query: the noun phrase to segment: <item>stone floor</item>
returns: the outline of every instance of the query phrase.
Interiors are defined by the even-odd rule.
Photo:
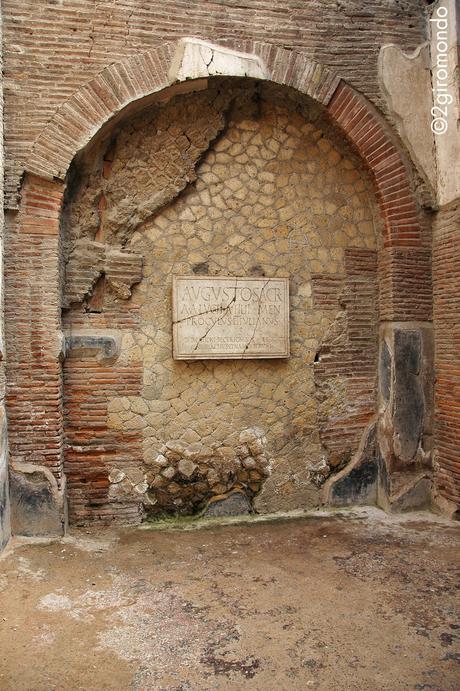
[[[14,540],[0,559],[0,690],[136,690],[201,691],[219,689],[272,691],[318,689],[326,691],[421,689],[456,690],[460,689],[460,620],[458,607],[460,526],[424,513],[390,518],[375,509],[332,515],[191,529],[173,530],[135,529],[73,531],[65,540]]]

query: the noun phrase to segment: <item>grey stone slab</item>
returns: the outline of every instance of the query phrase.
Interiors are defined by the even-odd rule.
[[[423,388],[420,374],[421,362],[421,337],[419,332],[414,330],[404,330],[396,329],[394,343],[394,425],[395,447],[401,460],[408,462],[413,459],[417,451],[423,426],[424,414],[424,401]]]
[[[73,350],[90,350],[99,351],[102,358],[107,359],[115,357],[119,354],[119,341],[112,335],[75,334],[66,336],[66,352]]]
[[[249,499],[243,492],[235,491],[227,495],[224,495],[211,499],[203,514],[204,517],[209,517],[232,516],[251,514],[253,510]]]
[[[10,469],[11,511],[11,521],[14,534],[27,536],[46,535],[62,535],[64,531],[64,525],[62,512],[59,500],[56,493],[56,489],[50,479],[50,473],[40,467],[31,468],[29,463],[27,472],[22,472],[16,469]]]

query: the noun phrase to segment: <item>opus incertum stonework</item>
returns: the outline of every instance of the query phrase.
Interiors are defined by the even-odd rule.
[[[289,356],[289,280],[281,278],[173,276],[173,331],[174,359],[216,358],[221,359],[256,358],[284,358]]]
[[[93,514],[137,520],[139,508],[149,514],[188,513],[202,509],[211,498],[243,491],[258,512],[320,506],[324,483],[349,463],[374,415],[377,354],[377,251],[381,226],[369,175],[354,153],[319,117],[318,108],[272,85],[218,79],[205,90],[177,96],[130,119],[113,140],[91,149],[66,207],[66,244],[65,327],[74,344],[65,360],[67,449],[66,460],[71,515],[81,518]],[[118,344],[117,356],[84,348],[82,338],[110,335]],[[100,378],[98,409],[89,415],[88,400],[94,401],[94,378]],[[93,431],[82,435],[82,414]],[[375,464],[371,457],[370,484],[375,487]],[[83,467],[92,475],[81,483]]]

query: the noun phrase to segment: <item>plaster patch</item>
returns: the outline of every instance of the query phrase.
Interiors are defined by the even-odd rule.
[[[432,190],[436,190],[435,144],[431,126],[431,115],[432,99],[430,69],[430,52],[428,43],[424,43],[408,56],[397,45],[385,45],[380,49],[378,64],[380,85],[391,113],[394,118],[400,135],[406,145],[419,172],[429,183]]]

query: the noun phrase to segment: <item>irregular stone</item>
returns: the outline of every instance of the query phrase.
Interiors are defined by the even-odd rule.
[[[182,455],[186,449],[186,446],[182,441],[178,440],[171,440],[166,442],[166,448],[178,454]]]
[[[202,458],[203,458],[203,446],[199,443],[193,443],[185,449],[183,454],[185,458],[196,460]]]
[[[239,436],[239,440],[241,444],[248,444],[264,437],[264,431],[258,428],[247,428],[249,429],[242,430]]]
[[[158,475],[151,481],[149,481],[149,486],[153,489],[164,487],[165,483],[166,483],[168,478],[164,478],[162,475]]]
[[[126,475],[123,471],[120,470],[115,468],[111,470],[108,477],[109,480],[112,484],[116,484],[121,482],[125,479]]]
[[[257,438],[252,441],[248,442],[248,446],[251,454],[254,456],[260,455],[264,449],[264,437],[260,438]]]
[[[174,467],[170,466],[166,468],[161,472],[162,476],[168,479],[172,479],[175,475],[176,474],[176,470]]]
[[[331,470],[330,467],[325,458],[322,458],[317,464],[309,467],[309,475],[311,480],[314,485],[318,487],[322,486],[329,475]]]
[[[149,411],[149,407],[145,401],[140,398],[133,400],[130,408],[133,413],[140,415],[146,415]]]
[[[234,459],[235,455],[235,450],[231,447],[219,447],[217,451],[217,455],[221,458],[225,460],[227,460]]]
[[[181,454],[176,452],[169,449],[165,452],[166,459],[167,457],[168,462],[176,462],[180,460],[181,458]]]
[[[269,467],[270,462],[269,461],[264,455],[259,455],[255,458],[259,466],[266,471]]]
[[[197,466],[189,459],[184,458],[179,461],[178,466],[178,470],[184,477],[190,478],[193,474]]]
[[[211,487],[215,486],[220,480],[220,478],[218,474],[215,469],[211,468],[208,472],[207,477],[208,482]]]
[[[168,459],[162,454],[158,454],[153,461],[154,464],[160,467],[166,467],[168,464]]]
[[[147,491],[149,487],[148,482],[145,480],[140,483],[139,483],[134,486],[134,490],[139,494],[143,494]]]
[[[226,485],[220,482],[213,486],[213,492],[214,492],[218,495],[223,494],[227,489]]]
[[[182,438],[185,442],[190,443],[190,444],[199,442],[200,438],[200,437],[195,431],[191,429],[187,429],[182,436]]]
[[[236,455],[240,458],[242,459],[250,455],[249,448],[246,444],[242,444],[238,446],[237,446],[235,450]]]
[[[139,468],[131,468],[127,469],[126,474],[130,482],[134,485],[136,485],[142,482],[145,478],[144,472]]]

